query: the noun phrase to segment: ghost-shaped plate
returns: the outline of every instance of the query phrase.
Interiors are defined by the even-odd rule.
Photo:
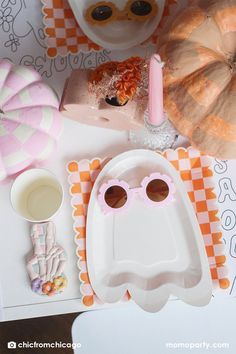
[[[146,311],[155,312],[161,309],[172,295],[191,305],[202,306],[209,304],[212,294],[212,284],[209,266],[202,236],[198,222],[192,205],[183,182],[174,167],[161,155],[148,150],[134,150],[122,154],[111,160],[103,169],[96,180],[91,195],[88,210],[86,243],[88,271],[92,287],[99,298],[106,303],[115,303],[122,299],[127,290],[135,302]],[[105,213],[99,201],[99,194],[102,186],[112,180],[126,181],[131,190],[136,189],[146,177],[157,172],[170,178],[175,188],[174,198],[170,202],[160,206],[145,203],[142,197],[135,194],[125,211]]]
[[[101,1],[97,0],[68,0],[79,25],[87,37],[88,37],[95,43],[106,49],[118,50],[131,48],[140,44],[147,40],[154,32],[161,20],[164,10],[165,0],[155,0],[158,7],[157,15],[142,22],[128,19],[126,20],[123,19],[109,22],[102,25],[99,25],[88,22],[85,17],[86,11],[89,7],[97,4],[101,4]],[[116,8],[122,13],[129,0],[110,0],[106,3],[113,3]]]

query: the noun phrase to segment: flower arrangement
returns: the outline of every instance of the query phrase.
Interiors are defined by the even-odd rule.
[[[122,62],[113,61],[105,63],[101,65],[90,73],[89,82],[91,92],[95,90],[98,96],[105,97],[109,99],[116,98],[117,104],[121,106],[125,105],[128,101],[134,99],[135,96],[146,96],[147,94],[148,66],[146,60],[142,58],[138,57],[132,57]]]

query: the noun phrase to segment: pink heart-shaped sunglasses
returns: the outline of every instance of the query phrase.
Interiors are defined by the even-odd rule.
[[[145,177],[142,181],[140,187],[131,188],[126,181],[116,179],[112,179],[105,183],[100,187],[98,197],[98,201],[102,209],[105,214],[113,212],[120,212],[128,209],[133,198],[136,193],[144,200],[144,202],[150,206],[162,207],[167,205],[174,200],[175,187],[170,177],[159,173],[154,173],[149,176]]]

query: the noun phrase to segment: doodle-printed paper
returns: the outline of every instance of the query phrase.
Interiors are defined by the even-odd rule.
[[[214,167],[215,178],[216,184],[216,191],[218,198],[219,207],[222,227],[223,233],[223,239],[226,247],[227,261],[229,272],[229,276],[231,284],[229,289],[227,291],[228,294],[232,296],[236,296],[236,174],[235,161],[233,160],[230,161],[226,160],[215,160]]]
[[[69,77],[72,70],[82,68],[95,68],[102,63],[110,60],[110,52],[106,50],[96,52],[92,51],[86,53],[82,52],[75,54],[69,54],[63,58],[59,56],[53,59],[49,59],[46,54],[47,47],[45,41],[46,38],[43,29],[42,4],[40,0],[0,0],[0,49],[1,47],[0,57],[8,59],[14,63],[32,67],[40,73],[44,80],[56,90],[59,95],[62,93],[65,81]]]

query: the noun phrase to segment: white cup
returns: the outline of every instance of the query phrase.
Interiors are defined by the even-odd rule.
[[[14,182],[11,189],[11,203],[14,210],[25,219],[31,222],[45,222],[51,219],[59,210],[62,204],[64,195],[62,186],[54,175],[50,171],[43,169],[30,169],[18,176]]]

